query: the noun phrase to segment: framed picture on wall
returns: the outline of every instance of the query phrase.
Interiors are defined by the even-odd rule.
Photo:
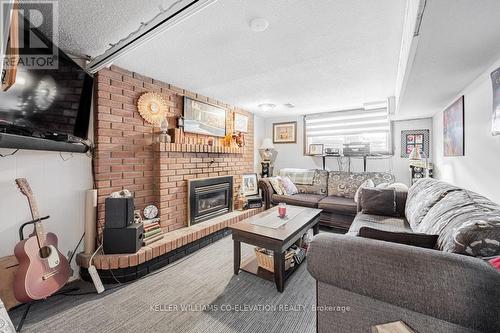
[[[464,96],[461,96],[460,98],[443,111],[443,140],[444,156],[464,156],[465,152],[464,147],[465,143],[464,114]]]
[[[248,131],[248,120],[249,120],[248,116],[235,112],[234,115],[234,131],[237,132],[247,133]]]
[[[323,155],[324,145],[322,144],[310,144],[309,147],[309,154],[312,155]]]
[[[492,127],[491,129],[492,135],[500,135],[500,67],[493,72],[492,71],[491,76],[493,91],[493,101],[492,122]]]
[[[296,143],[297,137],[297,122],[295,121],[293,122],[273,123],[273,143]]]
[[[401,158],[408,158],[412,150],[416,147],[422,152],[429,156],[430,135],[430,131],[427,129],[420,130],[407,130],[401,131]]]
[[[194,133],[220,137],[226,136],[226,110],[222,108],[203,102],[184,97],[184,131],[187,133]]]
[[[243,174],[242,177],[242,194],[245,196],[250,196],[257,195],[258,193],[257,174],[255,173],[252,173],[248,174]]]

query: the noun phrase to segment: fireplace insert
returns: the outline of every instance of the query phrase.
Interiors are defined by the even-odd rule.
[[[233,201],[233,176],[224,176],[222,177],[218,177],[190,180],[188,183],[188,225],[192,225],[212,218],[232,211]]]

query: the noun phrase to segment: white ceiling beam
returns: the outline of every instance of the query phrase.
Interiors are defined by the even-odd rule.
[[[90,73],[94,73],[105,67],[109,67],[115,60],[152,39],[163,32],[171,28],[216,2],[218,0],[198,0],[184,1],[180,0],[173,3],[170,10],[161,10],[160,14],[152,20],[144,23],[137,31],[133,32],[128,36],[112,46],[101,55],[97,56],[88,63],[87,69]]]
[[[408,0],[405,13],[405,17],[403,29],[402,40],[397,73],[395,93],[395,106],[394,115],[398,115],[401,100],[404,94],[408,80],[414,61],[418,45],[420,29],[427,0]]]

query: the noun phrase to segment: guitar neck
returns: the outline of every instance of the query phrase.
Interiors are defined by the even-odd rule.
[[[38,239],[39,245],[41,247],[45,246],[46,238],[45,232],[42,223],[39,221],[34,223],[35,232]],[[40,214],[39,213],[37,204],[35,200],[32,196],[27,196],[33,220],[36,220],[40,218]]]

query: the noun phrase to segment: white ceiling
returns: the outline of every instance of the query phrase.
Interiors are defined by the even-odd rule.
[[[280,1],[258,0],[220,0],[204,10],[115,61],[116,65],[138,72],[255,112],[263,116],[273,117],[291,114],[300,114],[358,107],[367,102],[384,100],[394,94],[394,90],[406,0],[371,1],[367,0],[292,0]],[[160,2],[166,9],[173,1],[157,1],[127,0],[89,1],[68,0],[60,2],[60,43],[64,48],[95,56],[103,53],[110,43],[115,43],[137,28],[140,22],[156,16]],[[269,30],[259,33],[250,30],[249,21],[257,16],[269,20]],[[257,106],[262,103],[272,103],[278,105],[276,109],[266,112],[260,111]],[[292,109],[284,107],[287,102],[297,106]]]
[[[431,116],[447,107],[457,95],[462,90],[496,61],[500,58],[500,0],[483,0],[479,1],[465,0],[444,1],[440,0],[428,0],[424,14],[415,58],[406,89],[401,100],[398,118],[410,118]]]

